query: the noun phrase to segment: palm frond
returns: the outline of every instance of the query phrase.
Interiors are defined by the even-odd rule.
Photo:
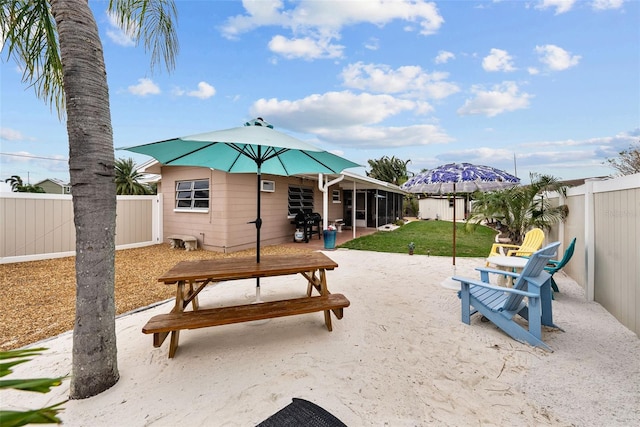
[[[177,34],[174,24],[177,20],[177,10],[173,0],[110,0],[108,11],[113,13],[119,26],[134,38],[137,44],[143,40],[145,52],[151,52],[151,68],[164,63],[167,70],[171,72],[175,67],[175,59],[179,50]]]
[[[3,50],[6,49],[7,56],[14,59],[23,72],[22,80],[35,90],[36,96],[56,110],[60,119],[64,118],[65,110],[62,67],[59,49],[57,30],[54,18],[51,14],[48,1],[44,0],[27,1],[23,0],[3,0],[0,16],[0,29],[4,36]]]

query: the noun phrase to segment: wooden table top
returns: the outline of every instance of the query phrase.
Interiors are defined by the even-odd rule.
[[[332,270],[339,265],[321,252],[311,252],[302,254],[277,255],[261,256],[259,264],[254,256],[250,257],[213,259],[180,262],[157,279],[159,282],[174,283],[180,280],[199,280],[206,279],[217,281],[263,277],[293,274],[320,269]]]

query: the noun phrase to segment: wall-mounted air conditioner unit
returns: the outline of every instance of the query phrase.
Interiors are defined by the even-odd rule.
[[[261,180],[261,191],[264,192],[275,192],[275,183],[274,181],[266,180]]]

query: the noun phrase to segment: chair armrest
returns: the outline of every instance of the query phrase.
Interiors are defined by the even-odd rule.
[[[515,256],[522,257],[526,256],[529,257],[533,254],[534,250],[525,249],[521,249],[519,248],[517,249],[512,249],[508,251],[506,255],[509,256]]]
[[[541,296],[536,293],[528,292],[517,289],[511,288],[507,288],[499,286],[492,285],[488,283],[472,279],[453,276],[452,279],[460,282],[466,284],[477,286],[484,288],[512,294],[516,294],[526,296],[530,298],[538,298]]]
[[[491,268],[483,267],[478,267],[474,269],[482,273],[483,272],[508,276],[515,278],[519,277],[521,275],[518,273],[512,272],[504,270],[500,270]]]
[[[517,245],[509,244],[497,243],[493,243],[492,246],[491,250],[492,254],[498,248],[518,248],[521,246]]]
[[[500,243],[493,243],[490,251],[489,256],[498,255],[504,255],[505,250],[503,249],[508,248],[506,249],[513,248],[518,248],[521,246],[516,245]]]

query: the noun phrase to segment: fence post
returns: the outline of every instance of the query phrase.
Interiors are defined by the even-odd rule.
[[[158,193],[153,201],[152,216],[152,239],[156,244],[163,243],[163,198],[161,193]]]
[[[595,215],[594,183],[600,179],[586,179],[585,184],[584,204],[585,210],[585,228],[584,232],[585,240],[584,244],[585,250],[585,294],[587,301],[594,301],[595,297]]]

